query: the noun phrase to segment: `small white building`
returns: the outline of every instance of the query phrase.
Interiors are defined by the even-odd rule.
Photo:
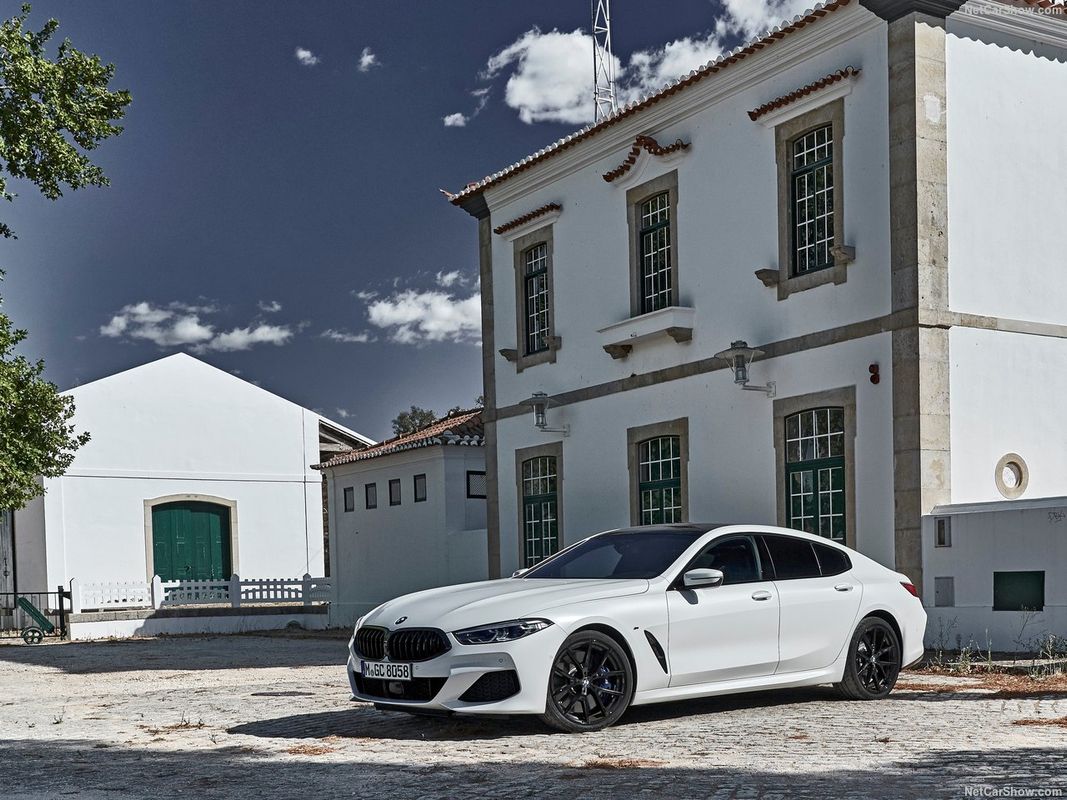
[[[78,387],[66,393],[74,399],[76,430],[91,432],[91,441],[80,449],[64,477],[45,480],[45,494],[13,514],[14,580],[19,592],[52,590],[76,577],[81,584],[148,580],[225,579],[236,573],[244,577],[298,577],[306,573],[321,576],[325,567],[322,479],[310,466],[328,452],[371,444],[373,440],[186,354],[176,354]]]
[[[968,647],[982,650],[1040,652],[1042,639],[1051,634],[1063,637],[1067,624],[1067,497],[937,506],[923,522],[924,601],[929,618],[926,639],[927,647],[951,650]]]
[[[455,413],[417,431],[365,449],[345,453],[317,466],[327,479],[330,540],[330,572],[336,595],[331,609],[331,625],[351,625],[359,617],[388,599],[423,589],[485,579],[488,574],[486,535],[486,473],[481,410]]]
[[[1062,231],[1048,214],[1067,205],[1066,161],[1046,144],[1067,137],[1067,21],[1035,0],[830,0],[605,118],[471,184],[449,199],[477,219],[480,250],[490,575],[508,574],[596,531],[621,525],[696,520],[775,522],[828,536],[904,572],[923,585],[921,519],[940,505],[1067,494],[1067,437],[1062,421],[1067,385],[1067,288]],[[547,417],[536,427],[530,401],[547,394]]]

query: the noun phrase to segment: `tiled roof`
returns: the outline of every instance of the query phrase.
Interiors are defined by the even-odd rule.
[[[481,409],[474,410],[457,412],[428,425],[413,433],[398,436],[362,450],[354,450],[344,453],[314,467],[318,470],[364,460],[408,450],[437,445],[484,446],[483,426]]]
[[[626,174],[636,162],[642,149],[653,155],[660,156],[668,155],[677,151],[688,149],[690,144],[678,139],[672,144],[663,147],[652,137],[644,135],[638,135],[626,159],[617,167],[603,174],[603,179],[608,182],[612,182]]]
[[[649,107],[675,94],[685,88],[740,61],[746,57],[766,48],[785,38],[788,34],[814,23],[833,12],[850,4],[851,0],[829,0],[772,29],[764,35],[738,47],[657,91],[631,103],[604,119],[567,136],[504,169],[469,184],[456,194],[446,193],[451,203],[459,205],[471,197],[587,139]]]
[[[799,99],[823,88],[858,75],[862,70],[849,66],[834,72],[814,82],[768,102],[749,112],[748,115],[753,122],[770,112],[787,105]]]
[[[554,211],[562,210],[562,206],[558,203],[553,202],[542,206],[534,210],[494,228],[494,233],[498,234],[502,234],[521,226],[537,218]]]

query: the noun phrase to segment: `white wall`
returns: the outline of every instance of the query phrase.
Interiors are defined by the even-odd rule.
[[[563,438],[562,527],[565,544],[601,530],[629,525],[629,478],[627,466],[627,428],[685,417],[689,418],[689,455],[690,519],[702,522],[750,522],[754,524],[776,524],[776,483],[772,402],[761,394],[740,391],[728,371],[723,370],[550,410],[550,424],[570,424],[570,436]],[[776,380],[779,398],[853,385],[857,390],[856,485],[857,545],[862,552],[890,566],[893,562],[892,423],[891,336],[884,334],[754,364],[752,381]],[[519,506],[515,476],[515,450],[559,439],[558,434],[543,434],[533,429],[532,414],[498,421],[502,575],[520,567],[518,520]],[[869,383],[868,364],[881,363],[881,384]]]
[[[1048,633],[1067,638],[1067,586],[1063,566],[1067,561],[1067,497],[1031,501],[1002,502],[968,507],[956,505],[936,508],[937,515],[951,518],[952,547],[934,547],[934,516],[923,517],[924,602],[929,616],[926,638],[927,647],[957,648],[957,635],[961,645],[1005,651],[1032,650],[1034,641]],[[993,611],[993,571],[1045,571],[1045,611],[1035,614],[1013,611]],[[935,577],[954,577],[955,607],[934,607]]]
[[[955,311],[1063,324],[1067,296],[1067,252],[1057,214],[1067,207],[1067,152],[1062,145],[1067,133],[1067,50],[1037,46],[1034,42],[1012,42],[1009,36],[977,28],[974,17],[952,17],[947,38],[949,243],[951,265],[950,306]],[[1058,56],[1059,61],[1029,53],[1032,49]],[[1049,18],[1051,26],[1062,29],[1061,20]]]
[[[952,502],[959,503],[1002,500],[994,480],[995,466],[1006,453],[1021,454],[1029,470],[1029,484],[1023,498],[1067,495],[1067,427],[1064,423],[1064,403],[1067,396],[1067,340],[1056,338],[956,327],[950,331],[950,382],[952,473]]]
[[[144,500],[179,494],[205,494],[237,502],[238,530],[237,567],[241,575],[251,577],[287,577],[323,573],[323,537],[320,475],[309,467],[318,460],[318,415],[182,353],[70,390],[76,406],[75,426],[92,434],[92,440],[80,450],[65,477],[45,481],[45,499],[17,513],[19,586],[28,590],[43,579],[49,588],[76,577],[83,581],[144,580],[147,567]]]
[[[331,607],[331,625],[351,625],[356,618],[388,599],[426,588],[484,579],[487,575],[486,500],[466,498],[466,471],[485,471],[484,449],[479,447],[434,446],[381,456],[328,469],[331,543],[331,577],[336,588],[336,601]],[[427,475],[427,500],[414,503],[413,479],[416,474]],[[390,507],[388,483],[392,478],[401,480],[401,505]],[[377,484],[377,509],[366,509],[364,486],[369,483]],[[355,511],[343,512],[343,493],[346,486],[354,489]]]
[[[577,146],[574,153],[588,153],[589,164],[515,200],[512,180],[485,193],[496,226],[549,202],[561,202],[564,211],[553,226],[555,331],[564,340],[555,365],[538,365],[517,375],[513,366],[496,355],[497,406],[515,404],[539,389],[551,394],[711,356],[739,337],[756,344],[875,317],[890,312],[887,59],[885,26],[856,4],[732,67]],[[847,284],[822,286],[778,302],[776,290],[762,285],[753,272],[778,265],[777,173],[773,130],[749,119],[747,111],[848,65],[864,70],[845,100],[845,223],[842,242],[856,247],[857,259],[849,268]],[[682,305],[696,307],[693,343],[683,347],[669,340],[637,347],[627,359],[615,362],[601,348],[597,330],[631,315],[625,189],[603,181],[602,174],[622,163],[637,133],[652,134],[664,145],[680,138],[692,144],[683,159],[668,164],[652,159],[642,181],[677,168],[679,177],[678,240],[674,244]],[[493,234],[495,348],[516,347],[515,294],[512,243]],[[704,110],[684,117],[685,111],[716,86],[748,82],[753,71],[782,63],[783,57],[800,62],[734,92]],[[875,20],[864,32],[828,46],[812,44],[833,25],[858,25],[864,20]],[[666,115],[671,108],[678,110],[670,124],[648,127],[649,114]]]

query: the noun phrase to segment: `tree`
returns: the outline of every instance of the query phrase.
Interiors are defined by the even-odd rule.
[[[24,4],[19,15],[0,23],[0,161],[9,176],[33,182],[47,198],[54,200],[62,196],[64,185],[74,190],[87,186],[106,186],[110,183],[100,167],[93,164],[83,152],[95,149],[104,140],[119,134],[124,130],[113,122],[122,118],[131,99],[128,90],[112,91],[107,87],[114,75],[114,65],[103,64],[97,56],[84,54],[65,40],[59,45],[54,61],[48,58],[46,47],[60,24],[54,19],[49,19],[38,33],[24,29],[30,9],[30,4]],[[0,196],[10,201],[15,197],[8,189],[6,177],[0,174]],[[10,238],[14,234],[8,226],[0,221],[0,235]]]
[[[59,477],[68,468],[77,449],[89,440],[89,433],[75,434],[71,424],[74,408],[71,398],[60,395],[56,386],[42,378],[44,364],[41,360],[31,363],[26,357],[14,354],[14,348],[28,336],[25,330],[14,329],[8,317],[0,312],[0,509],[18,509],[44,492],[39,477]]]
[[[431,410],[412,405],[409,411],[402,411],[392,421],[392,427],[395,435],[399,436],[412,433],[436,421],[438,416]]]

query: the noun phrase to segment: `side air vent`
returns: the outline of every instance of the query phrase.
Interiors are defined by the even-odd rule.
[[[666,657],[663,647],[653,634],[646,630],[644,634],[652,650],[664,673],[668,674],[668,669]]]

